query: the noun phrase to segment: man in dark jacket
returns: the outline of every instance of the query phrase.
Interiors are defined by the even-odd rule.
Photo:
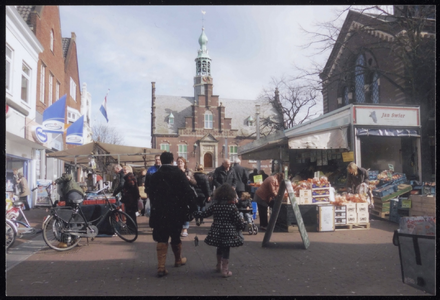
[[[116,178],[113,184],[113,196],[116,196],[122,189],[125,181],[124,178],[125,175],[121,166],[121,165],[118,164],[114,166],[114,171],[116,174]]]
[[[236,190],[238,197],[241,197],[242,193],[248,190],[248,186],[247,182],[248,180],[248,176],[245,168],[244,168],[240,165],[241,161],[238,157],[235,161],[234,169],[237,180],[236,183]]]
[[[197,182],[197,185],[195,189],[198,195],[197,200],[198,211],[205,211],[205,204],[210,201],[211,190],[210,187],[208,176],[204,172],[204,166],[202,165],[198,165],[197,170],[198,171],[194,172],[194,177]],[[196,219],[196,225],[199,226],[203,223],[203,218],[198,219],[196,216],[195,221]]]
[[[197,210],[195,203],[195,196],[185,175],[178,167],[172,165],[174,160],[173,154],[169,152],[165,152],[160,155],[161,165],[160,169],[151,176],[149,192],[149,196],[151,203],[151,208],[150,225],[153,229],[153,239],[157,242],[158,276],[161,277],[168,274],[165,265],[169,239],[171,236],[171,245],[175,258],[175,266],[178,267],[185,264],[187,259],[181,256],[182,244],[180,239],[180,235],[183,223],[188,220],[186,216]]]
[[[215,187],[215,188],[219,188],[222,184],[227,183],[233,187],[235,189],[237,184],[237,180],[235,175],[235,171],[230,167],[231,163],[229,159],[225,159],[220,167],[216,168],[214,172],[213,179],[213,183]]]
[[[252,183],[254,183],[254,179],[253,177],[260,174],[258,174],[258,169],[254,168],[252,173],[249,174],[249,181]]]

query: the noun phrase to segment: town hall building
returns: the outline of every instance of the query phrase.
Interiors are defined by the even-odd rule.
[[[278,122],[282,117],[268,99],[264,98],[254,100],[238,99],[225,99],[213,93],[214,81],[212,74],[213,65],[207,49],[208,39],[203,28],[199,40],[200,48],[195,60],[196,72],[194,79],[194,96],[176,96],[156,95],[156,83],[152,81],[151,143],[153,148],[172,152],[176,158],[180,156],[186,158],[188,167],[193,170],[200,164],[204,165],[206,172],[211,171],[220,166],[226,157],[233,161],[237,158],[238,148],[256,139],[257,125],[257,118],[261,119],[268,118]],[[242,166],[249,169],[257,168],[257,161],[242,161]],[[261,161],[261,167],[266,173],[270,173],[270,160]],[[261,130],[261,134],[265,134],[265,130]]]

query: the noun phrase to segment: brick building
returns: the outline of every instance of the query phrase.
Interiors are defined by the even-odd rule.
[[[435,110],[431,109],[435,106],[435,51],[427,48],[423,53],[427,53],[429,57],[423,57],[423,61],[433,61],[418,69],[412,80],[408,73],[416,68],[404,61],[396,48],[403,44],[401,39],[409,34],[406,32],[412,29],[401,26],[405,23],[400,18],[406,18],[406,24],[411,24],[411,18],[424,18],[416,22],[420,25],[420,32],[417,36],[421,39],[420,46],[425,47],[433,47],[435,43],[435,8],[426,6],[394,6],[394,15],[379,15],[349,11],[334,47],[323,71],[320,75],[323,82],[323,109],[325,114],[351,104],[366,104],[378,107],[385,105],[398,106],[416,106],[420,108],[420,128],[416,131],[420,139],[419,145],[411,139],[402,136],[400,141],[392,139],[398,149],[402,160],[413,160],[415,155],[421,155],[421,173],[423,181],[430,181],[432,176],[435,172]],[[388,148],[390,142],[377,137],[371,144],[374,149]],[[419,90],[418,94],[413,93],[410,83],[413,79],[421,83],[414,86]],[[434,13],[427,13],[423,15],[416,15],[423,11],[427,12],[434,9]],[[418,163],[411,161],[411,166]],[[365,142],[366,147],[371,142]],[[407,173],[414,173],[407,169]]]
[[[180,156],[187,158],[188,166],[193,169],[200,164],[205,165],[205,170],[210,171],[221,165],[224,158],[229,158],[234,161],[238,156],[238,149],[243,145],[255,140],[257,124],[256,106],[259,105],[260,118],[270,118],[278,120],[282,117],[267,99],[247,100],[221,98],[213,93],[214,80],[211,75],[213,67],[207,48],[208,39],[203,29],[199,39],[200,49],[195,60],[196,66],[196,74],[194,78],[194,96],[174,96],[156,95],[156,89],[161,87],[154,82],[152,84],[152,111],[151,130],[152,136],[151,143],[153,148],[166,150],[174,153],[175,157]],[[249,169],[257,168],[257,161],[243,161],[242,166]],[[270,160],[261,161],[261,167],[266,173],[270,173]]]

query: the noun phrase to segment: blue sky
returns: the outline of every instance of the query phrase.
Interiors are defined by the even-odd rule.
[[[203,24],[209,41],[208,48],[212,63],[212,76],[214,80],[214,94],[233,99],[256,99],[264,88],[270,87],[271,78],[293,75],[293,64],[306,68],[311,66],[310,51],[302,50],[299,46],[305,44],[308,38],[300,30],[300,26],[313,31],[313,23],[334,19],[336,6],[60,6],[62,37],[68,37],[75,31],[79,64],[80,84],[87,83],[87,88],[92,96],[92,124],[104,123],[105,119],[98,109],[110,87],[107,106],[110,126],[116,127],[124,136],[125,145],[133,146],[150,147],[151,83],[156,81],[156,95],[193,96],[193,78],[195,74],[195,60],[199,47],[198,41],[202,26],[202,10],[206,11]],[[329,52],[313,59],[323,62],[328,58]]]

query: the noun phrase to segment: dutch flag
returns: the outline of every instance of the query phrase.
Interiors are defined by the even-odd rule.
[[[108,124],[107,108],[107,97],[110,89],[109,89],[102,104],[100,108],[100,110],[104,117],[106,118]]]

